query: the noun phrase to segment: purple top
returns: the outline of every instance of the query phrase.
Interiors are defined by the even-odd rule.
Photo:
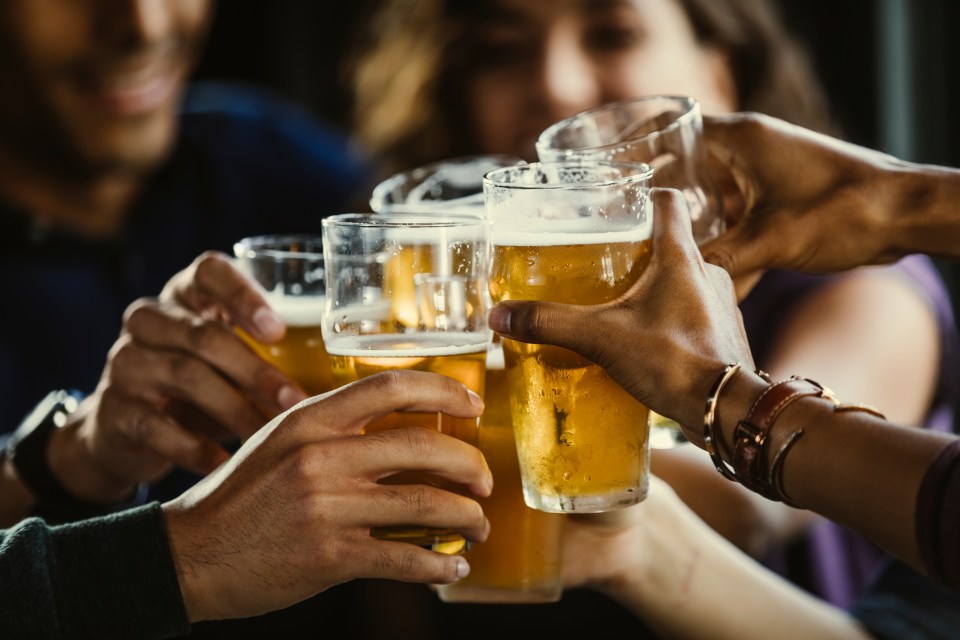
[[[843,608],[850,608],[858,594],[865,588],[887,554],[874,544],[838,524],[823,521],[801,540],[782,552],[775,553],[765,561],[769,567],[817,596]],[[923,427],[951,433],[954,423],[954,403],[959,393],[956,367],[958,347],[960,343],[949,294],[934,263],[926,256],[914,255],[903,259],[889,268],[897,270],[926,298],[935,314],[940,332],[941,354],[936,391],[926,412]],[[772,349],[792,311],[811,294],[842,276],[818,276],[782,271],[768,272],[740,305],[748,338],[758,367],[765,368]]]

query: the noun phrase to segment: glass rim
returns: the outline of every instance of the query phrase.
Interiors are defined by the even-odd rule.
[[[640,162],[618,162],[582,159],[571,159],[569,160],[527,163],[523,165],[504,167],[493,170],[484,175],[483,180],[484,187],[496,188],[537,189],[545,190],[558,189],[562,190],[592,188],[603,188],[646,181],[651,179],[654,173],[654,169],[651,165]],[[601,167],[618,168],[629,168],[635,172],[618,178],[581,182],[540,183],[530,184],[497,180],[495,174],[511,171],[525,171],[536,170],[551,166],[577,168]]]
[[[525,164],[525,160],[519,157],[507,154],[470,154],[451,157],[397,172],[381,181],[373,188],[369,201],[371,207],[376,213],[385,205],[396,211],[405,211],[416,212],[417,205],[413,204],[389,202],[389,194],[399,186],[411,179],[418,179],[422,176],[428,176],[447,166],[465,166],[475,162],[487,161],[492,164],[499,163],[497,168]],[[430,202],[431,206],[443,207],[443,201]]]
[[[324,217],[321,222],[324,229],[334,226],[349,228],[437,228],[480,227],[487,224],[486,218],[476,215],[472,215],[464,213],[448,213],[437,211],[426,210],[422,211],[351,213],[345,213],[332,215]]]
[[[233,243],[234,257],[251,259],[268,258],[277,260],[284,259],[292,259],[318,261],[323,261],[323,244],[322,233],[291,233],[287,234],[264,234],[245,237]],[[272,248],[268,245],[286,245],[298,243],[316,243],[320,245],[320,250],[306,251],[294,251],[286,249]]]
[[[654,135],[662,135],[688,123],[699,109],[699,101],[692,96],[670,95],[652,95],[612,102],[585,110],[557,122],[546,128],[539,136],[535,144],[537,151],[570,152],[589,150],[600,152],[616,148],[632,140],[640,139]],[[548,138],[555,138],[556,132],[578,121],[594,118],[599,115],[634,105],[654,102],[670,102],[686,105],[685,110],[677,117],[664,127],[633,139],[627,139],[596,146],[582,147],[558,147],[546,144]]]

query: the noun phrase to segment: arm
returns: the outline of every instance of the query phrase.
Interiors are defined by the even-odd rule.
[[[189,628],[164,530],[162,513],[157,503],[71,525],[52,527],[35,518],[25,520],[12,529],[0,533],[0,573],[5,577],[0,582],[0,635],[12,638],[54,638],[89,637],[144,639],[185,635]]]
[[[960,170],[905,162],[873,150],[836,140],[761,114],[745,113],[723,116],[705,116],[705,136],[725,192],[730,231],[702,248],[707,260],[725,268],[736,278],[767,268],[786,268],[820,273],[844,270],[865,264],[888,263],[912,252],[960,260],[960,215],[955,205],[960,195]]]
[[[717,426],[721,453],[728,462],[734,428],[770,383],[749,371],[754,367],[738,313],[730,280],[721,269],[703,263],[691,236],[683,203],[671,190],[654,190],[656,213],[651,264],[635,286],[622,298],[604,305],[582,306],[514,301],[498,304],[490,314],[491,326],[499,333],[521,341],[544,342],[573,349],[604,367],[620,384],[651,409],[676,420],[694,445],[706,447],[703,430],[705,400],[726,363],[741,362],[746,370],[733,376],[720,399]],[[777,422],[777,436],[770,444],[774,452],[791,430],[803,427],[804,434],[789,451],[783,466],[786,492],[797,504],[846,525],[920,570],[914,524],[918,488],[931,461],[954,436],[901,427],[863,412],[837,411],[827,399],[805,398],[790,405]]]
[[[160,299],[141,299],[130,305],[125,314],[122,334],[111,350],[98,387],[49,439],[46,460],[51,472],[69,495],[90,506],[91,516],[132,496],[138,484],[155,482],[177,465],[199,474],[209,473],[229,456],[222,446],[223,440],[249,437],[270,417],[305,399],[302,391],[280,372],[262,360],[233,331],[232,324],[242,325],[250,334],[268,342],[282,336],[284,328],[252,285],[220,254],[203,255],[171,280]],[[0,524],[12,524],[34,512],[37,500],[5,461],[0,478]]]
[[[933,311],[923,297],[895,266],[856,270],[833,278],[812,292],[792,313],[781,329],[768,357],[757,364],[777,381],[798,373],[818,381],[829,381],[829,386],[840,398],[853,399],[876,407],[896,424],[921,425],[925,422],[937,381],[941,349],[939,331]],[[750,540],[780,547],[805,531],[817,521],[814,514],[765,499],[743,490],[739,500],[749,500],[755,510],[760,531],[750,533]],[[728,483],[714,471],[711,484]],[[769,548],[751,548],[752,553],[766,554]],[[734,517],[742,508],[723,510]]]
[[[742,640],[776,638],[865,639],[869,637],[852,617],[791,585],[734,548],[692,513],[664,482],[653,476],[648,497],[643,503],[627,509],[598,516],[576,516],[569,519],[565,536],[565,582],[567,588],[588,586],[616,600],[645,621],[666,638]]]
[[[463,386],[443,376],[413,372],[377,375],[306,402],[274,419],[241,447],[227,463],[172,502],[52,528],[33,518],[4,533],[0,556],[0,635],[12,637],[90,637],[155,638],[188,633],[192,621],[253,616],[292,605],[337,584],[357,578],[378,578],[433,584],[454,582],[470,570],[466,560],[402,543],[371,538],[370,528],[408,523],[456,528],[472,541],[485,540],[489,526],[478,504],[469,498],[426,486],[381,485],[376,480],[400,471],[422,468],[459,483],[475,495],[489,496],[493,479],[478,449],[429,429],[411,428],[361,436],[364,424],[391,411],[442,412],[458,417],[476,417],[483,403]]]

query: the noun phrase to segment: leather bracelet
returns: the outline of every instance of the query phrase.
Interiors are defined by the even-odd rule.
[[[766,447],[772,427],[783,410],[798,399],[811,396],[820,397],[827,395],[832,399],[832,393],[816,382],[805,378],[795,376],[771,385],[759,396],[744,419],[738,422],[734,430],[732,464],[738,480],[746,487],[772,500],[781,500],[773,485],[766,454]],[[786,449],[799,434],[787,441],[778,453],[775,463],[781,461]]]

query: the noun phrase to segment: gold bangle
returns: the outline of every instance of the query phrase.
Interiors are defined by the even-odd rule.
[[[741,364],[739,362],[726,365],[712,386],[706,402],[704,413],[703,435],[705,448],[718,471],[729,480],[736,481],[736,476],[719,455],[718,447],[719,439],[715,439],[714,433],[717,403],[721,392],[725,386],[737,371],[741,368]]]

